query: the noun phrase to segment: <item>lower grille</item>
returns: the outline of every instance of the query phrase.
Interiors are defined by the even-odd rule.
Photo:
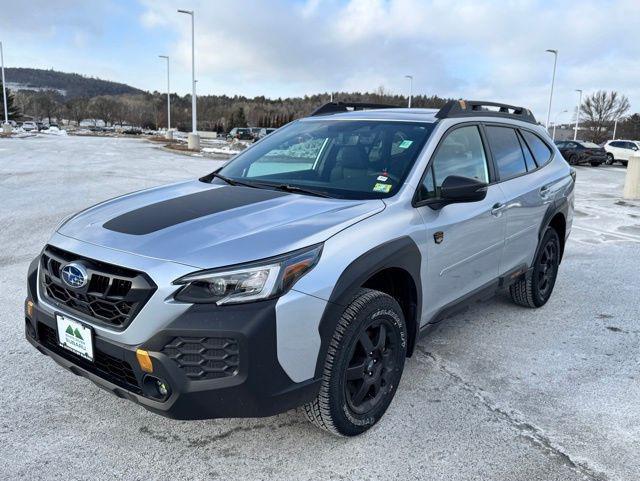
[[[97,349],[94,349],[94,362],[89,361],[58,345],[58,338],[56,330],[42,323],[38,323],[38,330],[39,340],[45,347],[82,368],[128,390],[139,394],[142,392],[137,379],[129,363],[125,361],[109,355]]]
[[[186,376],[192,379],[215,379],[233,376],[237,374],[239,365],[239,349],[237,340],[229,338],[176,337],[160,351],[170,358],[185,372]]]

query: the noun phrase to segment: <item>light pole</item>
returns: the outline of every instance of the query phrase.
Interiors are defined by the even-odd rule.
[[[582,94],[584,92],[580,89],[576,89],[575,91],[579,93],[579,97],[577,107],[576,117],[576,121],[574,133],[574,141],[577,140],[577,135],[579,123],[579,119],[580,113]]]
[[[558,50],[554,49],[548,49],[545,51],[554,54],[554,62],[552,78],[550,94],[548,112],[546,126],[547,130],[549,125],[552,103],[556,69],[558,53]]]
[[[409,79],[409,89],[408,104],[408,108],[411,108],[412,98],[412,90],[413,76],[411,75],[405,75],[405,78]]]
[[[553,127],[552,140],[556,141],[555,140],[555,137],[557,121],[558,117],[563,113],[567,113],[569,111],[566,109],[557,113],[554,119]]]
[[[166,138],[170,141],[173,137],[171,130],[171,119],[170,96],[170,60],[169,56],[163,55],[159,55],[159,59],[160,58],[166,59],[167,71],[167,127]]]
[[[617,128],[618,118],[616,118],[614,122],[614,125],[613,136],[612,140],[615,140],[616,136],[616,132]]]
[[[192,36],[192,132],[188,137],[188,148],[195,150],[199,149],[199,138],[197,132],[197,117],[195,73],[195,38],[194,15],[194,11],[190,10],[183,10],[179,9],[177,13],[183,13],[191,16]]]
[[[11,127],[8,121],[8,110],[6,90],[4,67],[3,51],[2,42],[0,42],[0,63],[1,69],[2,87],[3,93],[2,91],[3,98],[4,116],[3,133],[11,133]]]

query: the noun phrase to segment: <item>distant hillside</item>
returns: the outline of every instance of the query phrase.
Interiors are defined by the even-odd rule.
[[[55,90],[68,99],[80,97],[92,97],[104,95],[137,94],[143,93],[143,91],[125,84],[88,77],[73,73],[67,73],[49,70],[26,68],[5,68],[5,75],[8,88],[15,90]]]

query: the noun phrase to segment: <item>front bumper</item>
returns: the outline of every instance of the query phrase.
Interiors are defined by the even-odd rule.
[[[27,300],[32,306],[25,316],[26,339],[36,348],[73,373],[84,377],[119,397],[128,399],[153,412],[176,419],[202,419],[232,417],[262,417],[281,413],[314,399],[319,389],[319,379],[296,383],[290,379],[279,364],[277,357],[275,300],[231,306],[194,305],[144,343],[135,346],[120,344],[96,334],[94,341],[95,361],[89,362],[58,346],[56,321],[53,315],[39,306],[36,294],[38,260],[32,263],[29,271]],[[136,358],[137,348],[148,351],[153,363],[153,377],[163,380],[169,387],[169,396],[164,400],[153,399],[146,388],[149,374],[142,370]],[[214,352],[213,368],[204,373],[187,361],[195,356],[207,356]],[[202,354],[196,354],[194,350],[176,355],[176,347],[185,342],[191,346],[202,342]],[[177,357],[186,360],[190,367],[179,361]],[[228,352],[220,354],[227,346]]]

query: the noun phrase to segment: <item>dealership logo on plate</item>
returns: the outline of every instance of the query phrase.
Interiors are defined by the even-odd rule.
[[[76,263],[70,263],[61,268],[61,278],[65,284],[72,288],[80,288],[86,285],[88,280],[88,274],[84,266],[80,264]]]

